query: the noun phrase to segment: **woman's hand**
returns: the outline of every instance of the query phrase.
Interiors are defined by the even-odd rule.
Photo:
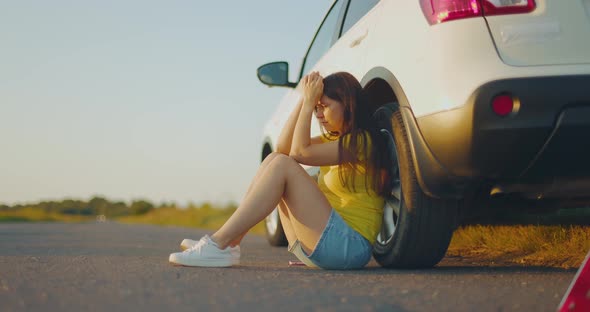
[[[302,80],[303,92],[304,103],[304,107],[315,109],[315,107],[319,102],[323,94],[323,77],[317,72],[312,72],[304,77]]]

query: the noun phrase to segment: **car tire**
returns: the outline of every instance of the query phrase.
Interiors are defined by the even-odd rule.
[[[377,109],[374,116],[387,144],[393,168],[392,173],[393,185],[391,195],[387,197],[384,209],[382,228],[374,245],[373,256],[381,266],[389,268],[422,268],[434,266],[444,257],[456,225],[459,200],[447,200],[431,198],[423,193],[418,183],[411,153],[407,130],[404,124],[398,103],[389,103]]]
[[[278,206],[265,218],[265,226],[266,236],[268,241],[271,246],[287,246],[288,242],[284,233],[278,211]]]

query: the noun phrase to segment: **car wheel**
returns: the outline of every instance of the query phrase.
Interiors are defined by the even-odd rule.
[[[391,268],[418,268],[431,267],[438,263],[446,253],[455,225],[459,202],[455,200],[444,200],[432,198],[423,193],[417,181],[415,170],[411,155],[407,132],[397,103],[389,103],[379,108],[374,115],[383,136],[386,141],[393,168],[392,173],[392,189],[384,207],[382,227],[374,246],[373,254],[375,259],[381,266]]]
[[[268,241],[270,245],[275,246],[287,246],[288,244],[286,237],[283,230],[278,211],[278,208],[275,208],[265,219],[265,224],[266,236]]]

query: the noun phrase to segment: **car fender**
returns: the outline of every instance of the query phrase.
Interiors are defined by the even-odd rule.
[[[440,162],[431,151],[424,139],[421,133],[409,102],[400,83],[393,73],[384,67],[374,67],[368,71],[360,81],[361,85],[365,88],[373,79],[381,79],[387,82],[395,94],[401,111],[404,124],[407,128],[412,160],[416,173],[418,182],[424,193],[431,197],[438,198],[461,198],[464,191],[460,183],[456,185],[452,183],[442,183],[441,179],[446,180],[446,179],[455,180],[450,173]]]

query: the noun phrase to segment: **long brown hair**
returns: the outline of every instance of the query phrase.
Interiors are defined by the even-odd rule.
[[[390,163],[386,149],[385,143],[378,131],[369,106],[366,102],[365,92],[356,78],[348,72],[338,72],[323,78],[324,95],[343,104],[343,133],[324,132],[324,128],[320,127],[324,136],[332,140],[338,135],[338,151],[339,165],[350,168],[352,170],[338,170],[341,183],[349,189],[356,191],[354,187],[355,173],[359,171],[357,166],[362,163],[357,156],[361,153],[364,157],[363,164],[366,169],[365,186],[370,187],[373,192],[381,196],[385,196],[391,191]],[[352,158],[349,162],[345,160],[344,154],[345,149]],[[367,135],[371,137],[371,151],[369,147]]]

